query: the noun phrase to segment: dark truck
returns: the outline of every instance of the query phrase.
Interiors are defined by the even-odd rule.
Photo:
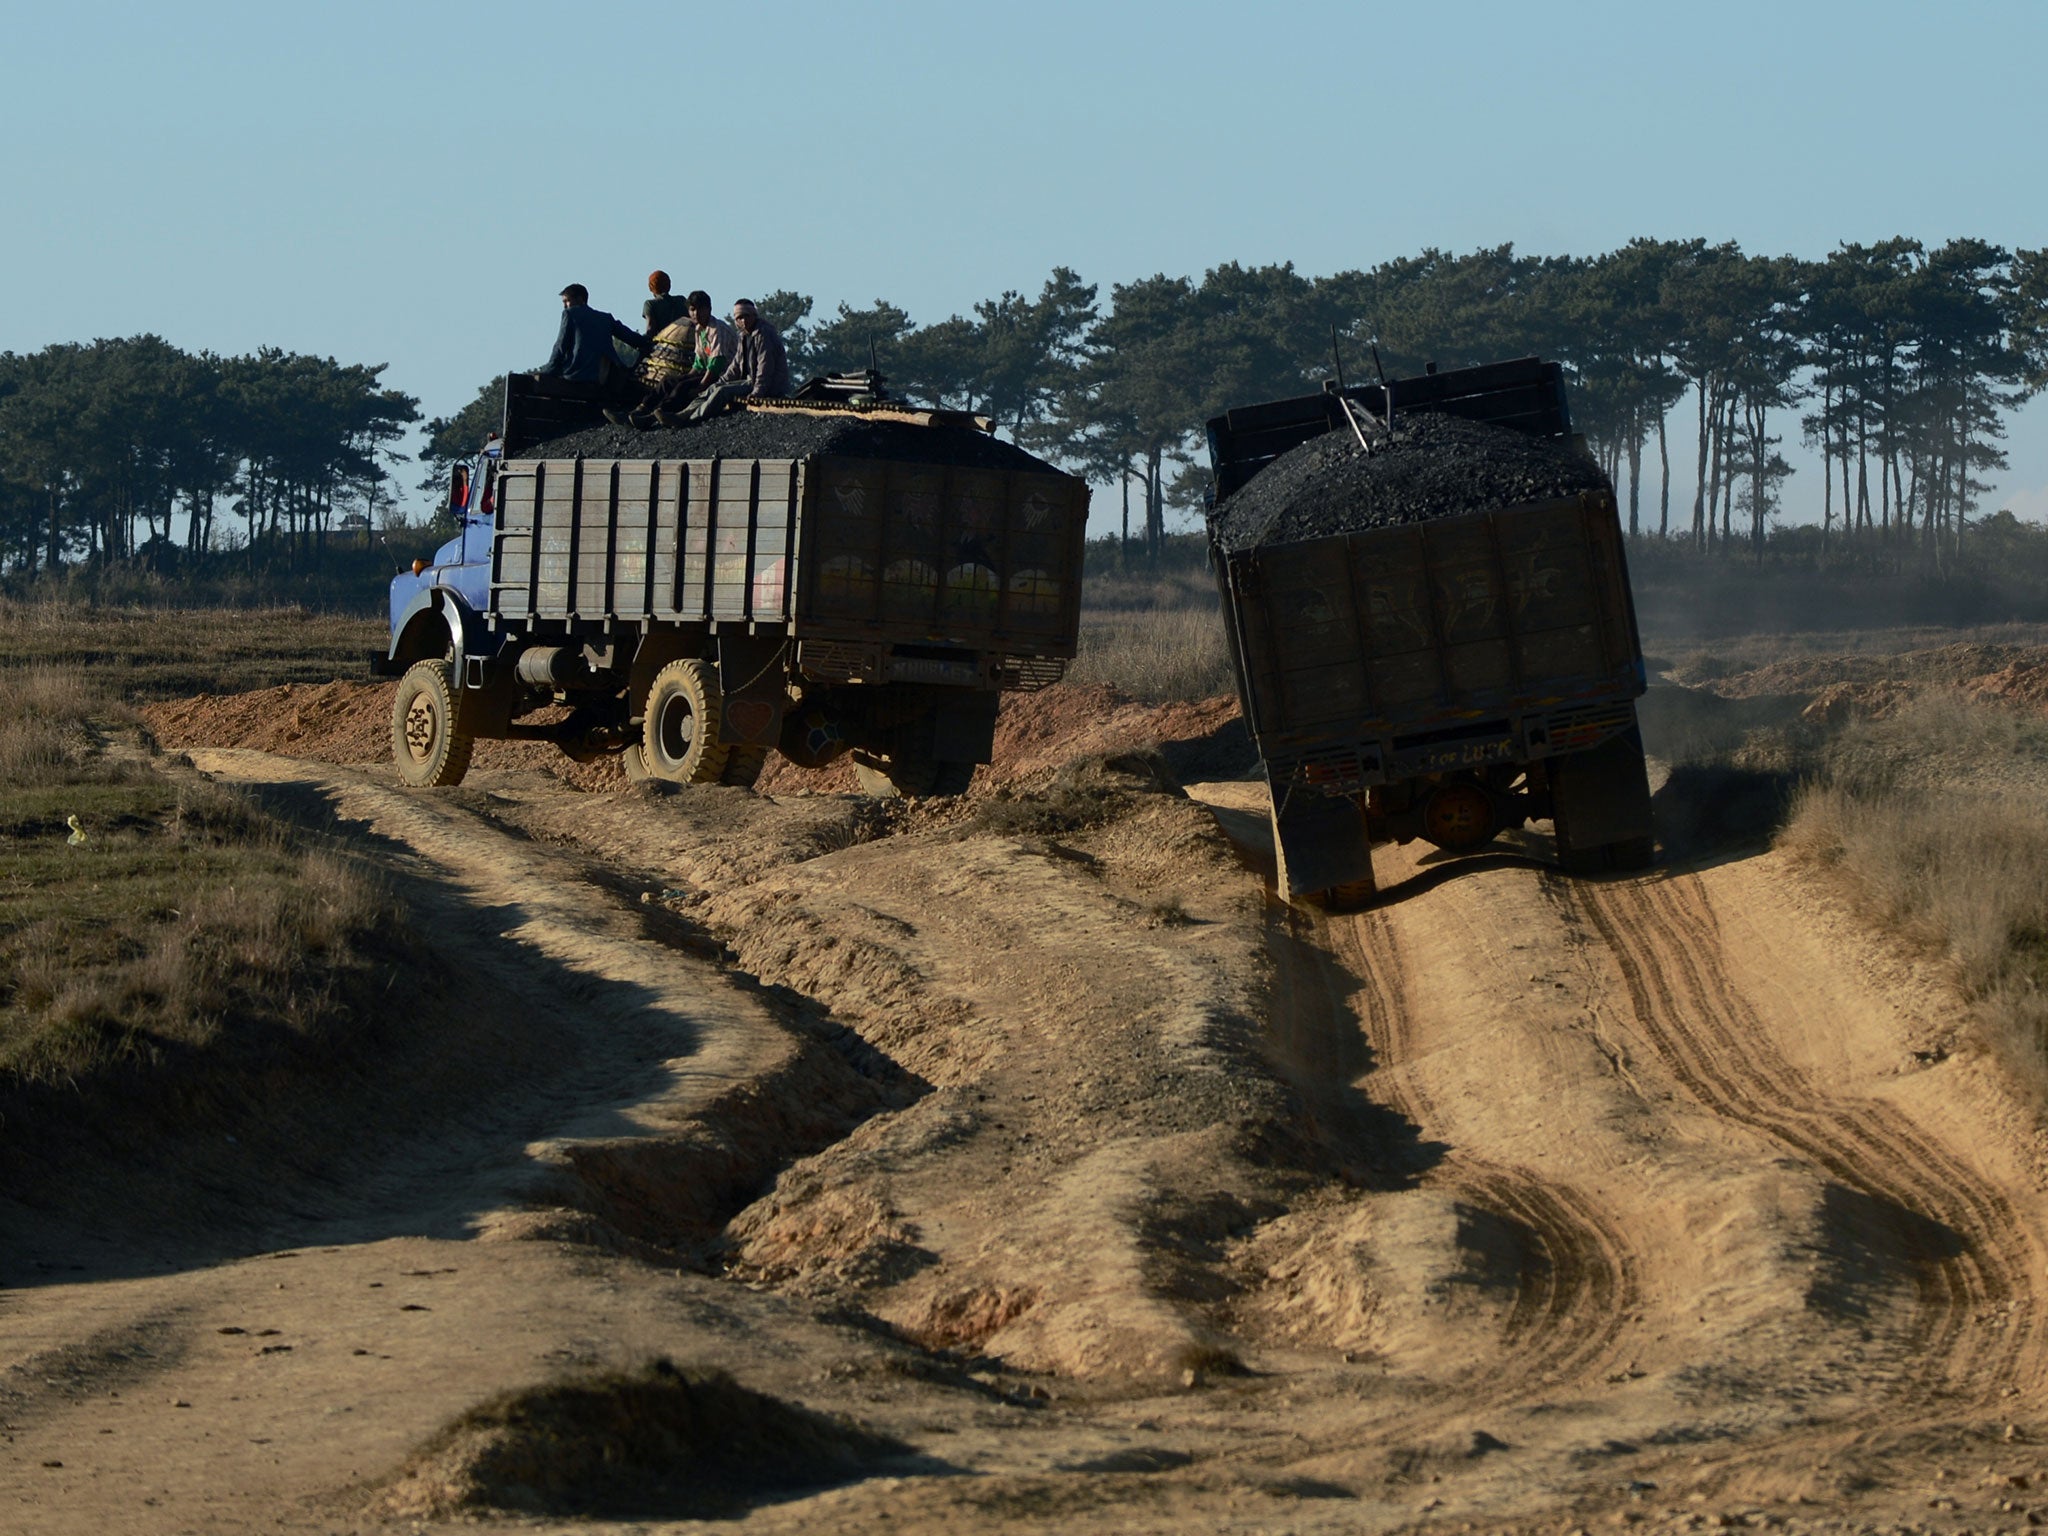
[[[1634,702],[1646,683],[1612,487],[1555,498],[1235,549],[1211,543],[1244,716],[1268,774],[1282,895],[1351,906],[1372,894],[1372,843],[1423,838],[1450,852],[1470,851],[1528,820],[1553,819],[1560,862],[1577,872],[1645,866],[1653,855],[1650,801]],[[1207,423],[1220,515],[1230,496],[1282,455],[1327,433],[1357,434],[1362,451],[1373,435],[1418,413],[1443,413],[1575,446],[1559,365],[1529,359],[1346,388],[1236,409]]]
[[[517,374],[508,377],[502,438],[453,479],[462,533],[392,582],[390,644],[372,670],[401,678],[393,710],[393,755],[403,780],[422,787],[460,782],[477,738],[549,740],[579,762],[617,755],[628,777],[751,786],[773,747],[806,768],[850,752],[863,789],[881,795],[958,794],[990,756],[999,690],[1038,688],[1058,679],[1075,652],[1088,485],[989,435],[985,419],[891,403],[872,374],[810,381],[795,400],[757,403],[691,428],[642,434],[606,427],[593,392]]]

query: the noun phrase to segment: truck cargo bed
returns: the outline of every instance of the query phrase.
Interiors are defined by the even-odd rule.
[[[586,624],[639,619],[724,626],[786,626],[794,639],[910,642],[1060,659],[1074,655],[1088,487],[1066,475],[826,456],[809,460],[514,460],[501,470],[489,616],[493,622]]]

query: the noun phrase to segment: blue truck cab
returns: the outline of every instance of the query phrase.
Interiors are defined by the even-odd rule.
[[[379,675],[400,676],[417,660],[446,656],[452,658],[458,686],[472,664],[480,665],[504,646],[505,634],[488,629],[483,618],[488,606],[497,476],[501,461],[501,441],[495,436],[471,465],[457,465],[451,475],[449,504],[458,519],[459,531],[428,558],[394,575],[389,590],[390,641],[386,656],[373,660],[372,670]]]

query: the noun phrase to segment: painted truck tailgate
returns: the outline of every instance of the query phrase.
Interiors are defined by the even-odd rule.
[[[1247,718],[1263,749],[1518,707],[1613,685],[1626,697],[1636,693],[1636,637],[1612,498],[1604,492],[1483,513],[1244,550],[1226,555],[1223,575]]]

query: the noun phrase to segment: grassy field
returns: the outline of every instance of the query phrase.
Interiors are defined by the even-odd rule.
[[[366,657],[384,647],[388,630],[380,619],[316,613],[301,609],[207,609],[113,608],[0,599],[0,656],[12,667],[50,666],[84,670],[99,691],[124,701],[141,702],[243,691],[283,684],[367,677]]]
[[[1068,674],[1077,683],[1109,683],[1132,697],[1149,702],[1200,699],[1235,691],[1218,592],[1205,569],[1189,567],[1148,575],[1091,573],[1085,586],[1077,657]]]
[[[123,704],[77,668],[0,668],[0,1002],[0,1139],[18,1140],[52,1108],[76,1121],[113,1099],[140,1110],[217,1095],[233,1100],[233,1084],[339,1043],[365,1024],[393,966],[411,954],[396,904],[378,884],[339,856],[301,846],[291,831],[242,798],[152,758],[136,741]]]
[[[2048,1089],[2048,825],[2041,808],[2048,800],[2048,721],[1955,692],[1937,689],[1909,702],[1888,718],[1856,721],[1805,746],[1803,770],[1782,837],[1783,844],[1841,875],[1872,914],[1918,946],[1943,955],[1984,1030],[1984,1040]]]

